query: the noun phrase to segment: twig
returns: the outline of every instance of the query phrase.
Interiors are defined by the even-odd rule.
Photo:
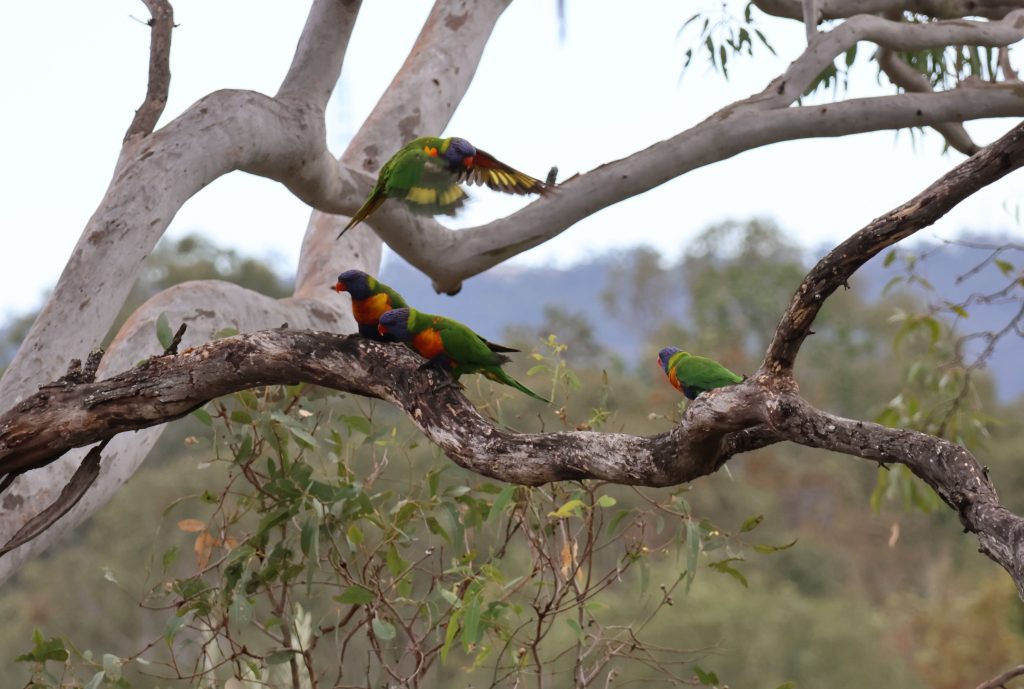
[[[75,506],[96,479],[100,470],[101,453],[108,443],[108,438],[92,448],[54,502],[30,520],[12,536],[10,540],[0,548],[0,557],[33,539],[43,532]],[[8,484],[7,479],[14,475],[9,475],[5,479],[4,489]]]
[[[147,91],[143,102],[137,111],[124,137],[125,142],[137,136],[142,137],[151,134],[166,105],[169,91],[170,73],[169,60],[172,30],[174,26],[172,6],[168,0],[143,0],[152,15],[148,24],[151,28],[151,38],[149,71]]]
[[[1024,665],[1019,665],[995,677],[980,684],[976,689],[996,689],[1003,686],[1009,680],[1019,676],[1024,675]]]

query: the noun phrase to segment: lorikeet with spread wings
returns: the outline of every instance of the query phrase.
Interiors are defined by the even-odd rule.
[[[743,378],[711,359],[692,355],[675,347],[666,347],[659,352],[658,363],[665,371],[671,384],[689,399],[694,400],[698,395],[713,389],[742,382]]]
[[[390,335],[401,341],[405,342],[431,364],[450,372],[456,380],[463,374],[479,373],[492,380],[512,387],[547,404],[547,400],[515,380],[500,367],[510,359],[490,349],[486,341],[466,326],[448,318],[419,312],[410,308],[402,308],[387,312],[380,317],[378,329],[381,335]]]
[[[464,202],[466,194],[458,183],[486,184],[491,189],[517,195],[549,192],[553,187],[505,164],[461,138],[420,137],[405,145],[382,166],[375,184],[366,200],[338,236],[339,237],[370,215],[389,197],[403,200],[413,212],[431,215],[443,214],[452,215]]]

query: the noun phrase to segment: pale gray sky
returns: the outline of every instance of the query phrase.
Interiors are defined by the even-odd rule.
[[[636,151],[696,123],[723,105],[758,91],[800,52],[804,30],[794,23],[767,20],[764,25],[780,56],[761,50],[756,59],[733,63],[728,83],[698,62],[678,81],[685,45],[676,31],[699,4],[666,0],[632,3],[610,0],[569,1],[567,40],[559,43],[554,0],[516,0],[498,23],[470,91],[445,133],[461,135],[520,169],[541,177],[555,163],[563,178]],[[4,94],[0,120],[0,225],[5,249],[0,255],[0,317],[34,307],[60,273],[86,221],[104,192],[124,132],[145,91],[149,32],[136,18],[149,16],[139,0],[108,0],[102,3],[58,0],[47,3],[7,3],[0,26],[0,88]],[[776,144],[697,171],[588,218],[547,244],[515,260],[532,263],[568,263],[595,252],[647,242],[672,256],[705,225],[728,217],[772,216],[806,246],[837,240],[919,191],[963,156],[940,154],[941,140],[933,134],[913,145],[908,134],[883,133]],[[286,70],[309,3],[279,0],[176,0],[170,99],[163,123],[212,90],[229,87],[274,93]],[[218,242],[258,256],[272,256],[279,271],[292,271],[310,211],[281,185],[237,172],[216,181],[185,205],[169,228],[172,237],[199,230]],[[339,86],[328,113],[331,149],[338,153],[399,67],[431,4],[426,0],[365,0]],[[962,228],[1022,233],[1007,210],[1021,201],[1022,180],[1012,175],[961,205],[932,232],[949,237]],[[472,225],[509,212],[521,201],[474,189],[475,201],[455,226]],[[860,53],[862,77],[853,84],[850,96],[880,94],[866,50]],[[1004,119],[968,126],[985,143],[1015,124]]]

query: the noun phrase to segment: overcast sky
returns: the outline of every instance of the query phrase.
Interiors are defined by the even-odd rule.
[[[679,81],[686,41],[676,33],[698,4],[673,1],[568,0],[566,40],[559,40],[554,0],[516,0],[498,23],[470,90],[445,134],[462,136],[518,168],[541,177],[556,163],[562,178],[634,152],[698,122],[722,106],[759,90],[801,51],[803,27],[769,19],[763,23],[780,56],[761,50],[755,59],[733,63],[728,82],[699,62]],[[0,261],[0,317],[37,306],[46,289],[56,281],[80,233],[104,193],[125,130],[145,91],[149,30],[140,20],[149,16],[139,0],[7,2],[0,25],[0,86],[4,95],[0,118],[0,227],[4,240]],[[838,240],[921,190],[963,156],[941,154],[941,140],[933,134],[914,144],[908,134],[883,133],[775,144],[694,172],[591,217],[516,261],[563,264],[612,248],[647,242],[671,256],[707,224],[728,218],[771,217],[807,247]],[[176,0],[170,100],[161,125],[207,93],[218,88],[245,88],[273,94],[288,67],[309,3],[278,0]],[[235,172],[212,183],[184,206],[170,226],[170,237],[197,231],[243,252],[272,259],[281,272],[293,271],[310,210],[278,184]],[[328,114],[329,145],[338,154],[389,82],[416,35],[431,3],[418,0],[365,0]],[[928,234],[953,237],[962,228],[1022,233],[1012,217],[1024,184],[1013,174],[962,204]],[[474,188],[474,203],[455,226],[476,224],[511,211],[519,201]],[[853,82],[849,96],[879,94],[874,70],[864,49],[857,58],[863,76]],[[991,141],[1016,122],[1005,120],[968,125],[981,143]]]

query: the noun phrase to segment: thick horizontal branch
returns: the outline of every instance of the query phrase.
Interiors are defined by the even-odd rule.
[[[817,0],[818,15],[821,20],[844,19],[859,14],[883,14],[906,11],[925,15],[938,19],[956,19],[964,17],[977,16],[993,19],[999,19],[1015,9],[1020,9],[1020,3],[1013,0]],[[803,20],[801,0],[755,0],[754,4],[765,13],[784,18]]]
[[[385,204],[367,221],[391,248],[434,280],[435,290],[456,292],[463,281],[546,241],[599,210],[649,190],[690,171],[764,145],[803,138],[830,137],[909,126],[922,126],[981,117],[1024,116],[1024,100],[1011,85],[928,94],[909,94],[849,100],[834,104],[761,110],[726,108],[691,129],[629,156],[570,179],[558,186],[559,193],[547,196],[513,214],[481,226],[453,231],[432,220],[410,215],[400,204]]]
[[[955,45],[972,45],[1001,48],[1024,40],[1024,10],[1018,10],[997,21],[982,22],[966,20],[908,23],[860,13],[830,31],[816,34],[809,43],[806,49],[778,78],[774,79],[762,93],[740,103],[735,107],[749,107],[752,103],[760,106],[785,107],[796,101],[833,61],[860,41],[867,41],[892,50],[909,51]]]
[[[768,400],[768,413],[771,427],[784,439],[811,447],[829,450],[884,463],[902,463],[931,487],[959,516],[965,530],[976,534],[983,553],[1006,569],[1016,583],[1020,596],[1024,599],[1024,519],[1003,507],[985,469],[966,448],[931,435],[838,417],[816,410],[796,395],[784,395]]]
[[[722,457],[769,444],[775,437],[763,430],[748,431],[730,440],[730,434],[759,426],[760,390],[753,381],[706,395],[690,406],[681,424],[667,433],[649,438],[581,431],[524,435],[496,427],[480,415],[461,393],[447,383],[445,374],[421,367],[423,360],[403,346],[376,343],[359,337],[311,331],[269,330],[213,341],[178,355],[155,357],[137,367],[95,383],[46,387],[0,417],[0,473],[19,473],[48,464],[71,448],[82,447],[127,431],[153,426],[181,417],[217,397],[251,387],[306,382],[388,401],[398,405],[421,430],[456,462],[472,471],[508,482],[532,485],[564,479],[597,478],[619,483],[655,486],[678,484],[715,471],[722,464]]]
[[[933,223],[959,203],[977,191],[1024,165],[1024,124],[1020,124],[998,140],[951,170],[911,200],[873,221],[830,252],[809,272],[799,287],[781,321],[769,346],[763,368],[772,375],[790,376],[798,351],[822,305],[838,287],[845,284],[862,265],[885,249]]]
[[[1024,520],[1002,507],[983,467],[966,449],[926,434],[836,417],[815,409],[779,382],[763,375],[706,394],[690,404],[681,422],[668,432],[650,437],[583,431],[528,434],[499,428],[480,415],[443,373],[422,367],[423,360],[402,345],[377,343],[358,337],[311,331],[270,330],[214,341],[176,355],[158,357],[101,382],[49,386],[0,417],[0,473],[21,472],[45,465],[72,447],[83,447],[127,431],[153,426],[182,416],[217,397],[250,387],[306,382],[393,402],[456,463],[474,472],[508,482],[531,485],[560,480],[593,478],[631,485],[664,486],[690,481],[715,471],[732,455],[785,439],[882,463],[903,463],[930,486],[958,513],[967,530],[977,533],[983,552],[1010,572],[1024,596]]]

